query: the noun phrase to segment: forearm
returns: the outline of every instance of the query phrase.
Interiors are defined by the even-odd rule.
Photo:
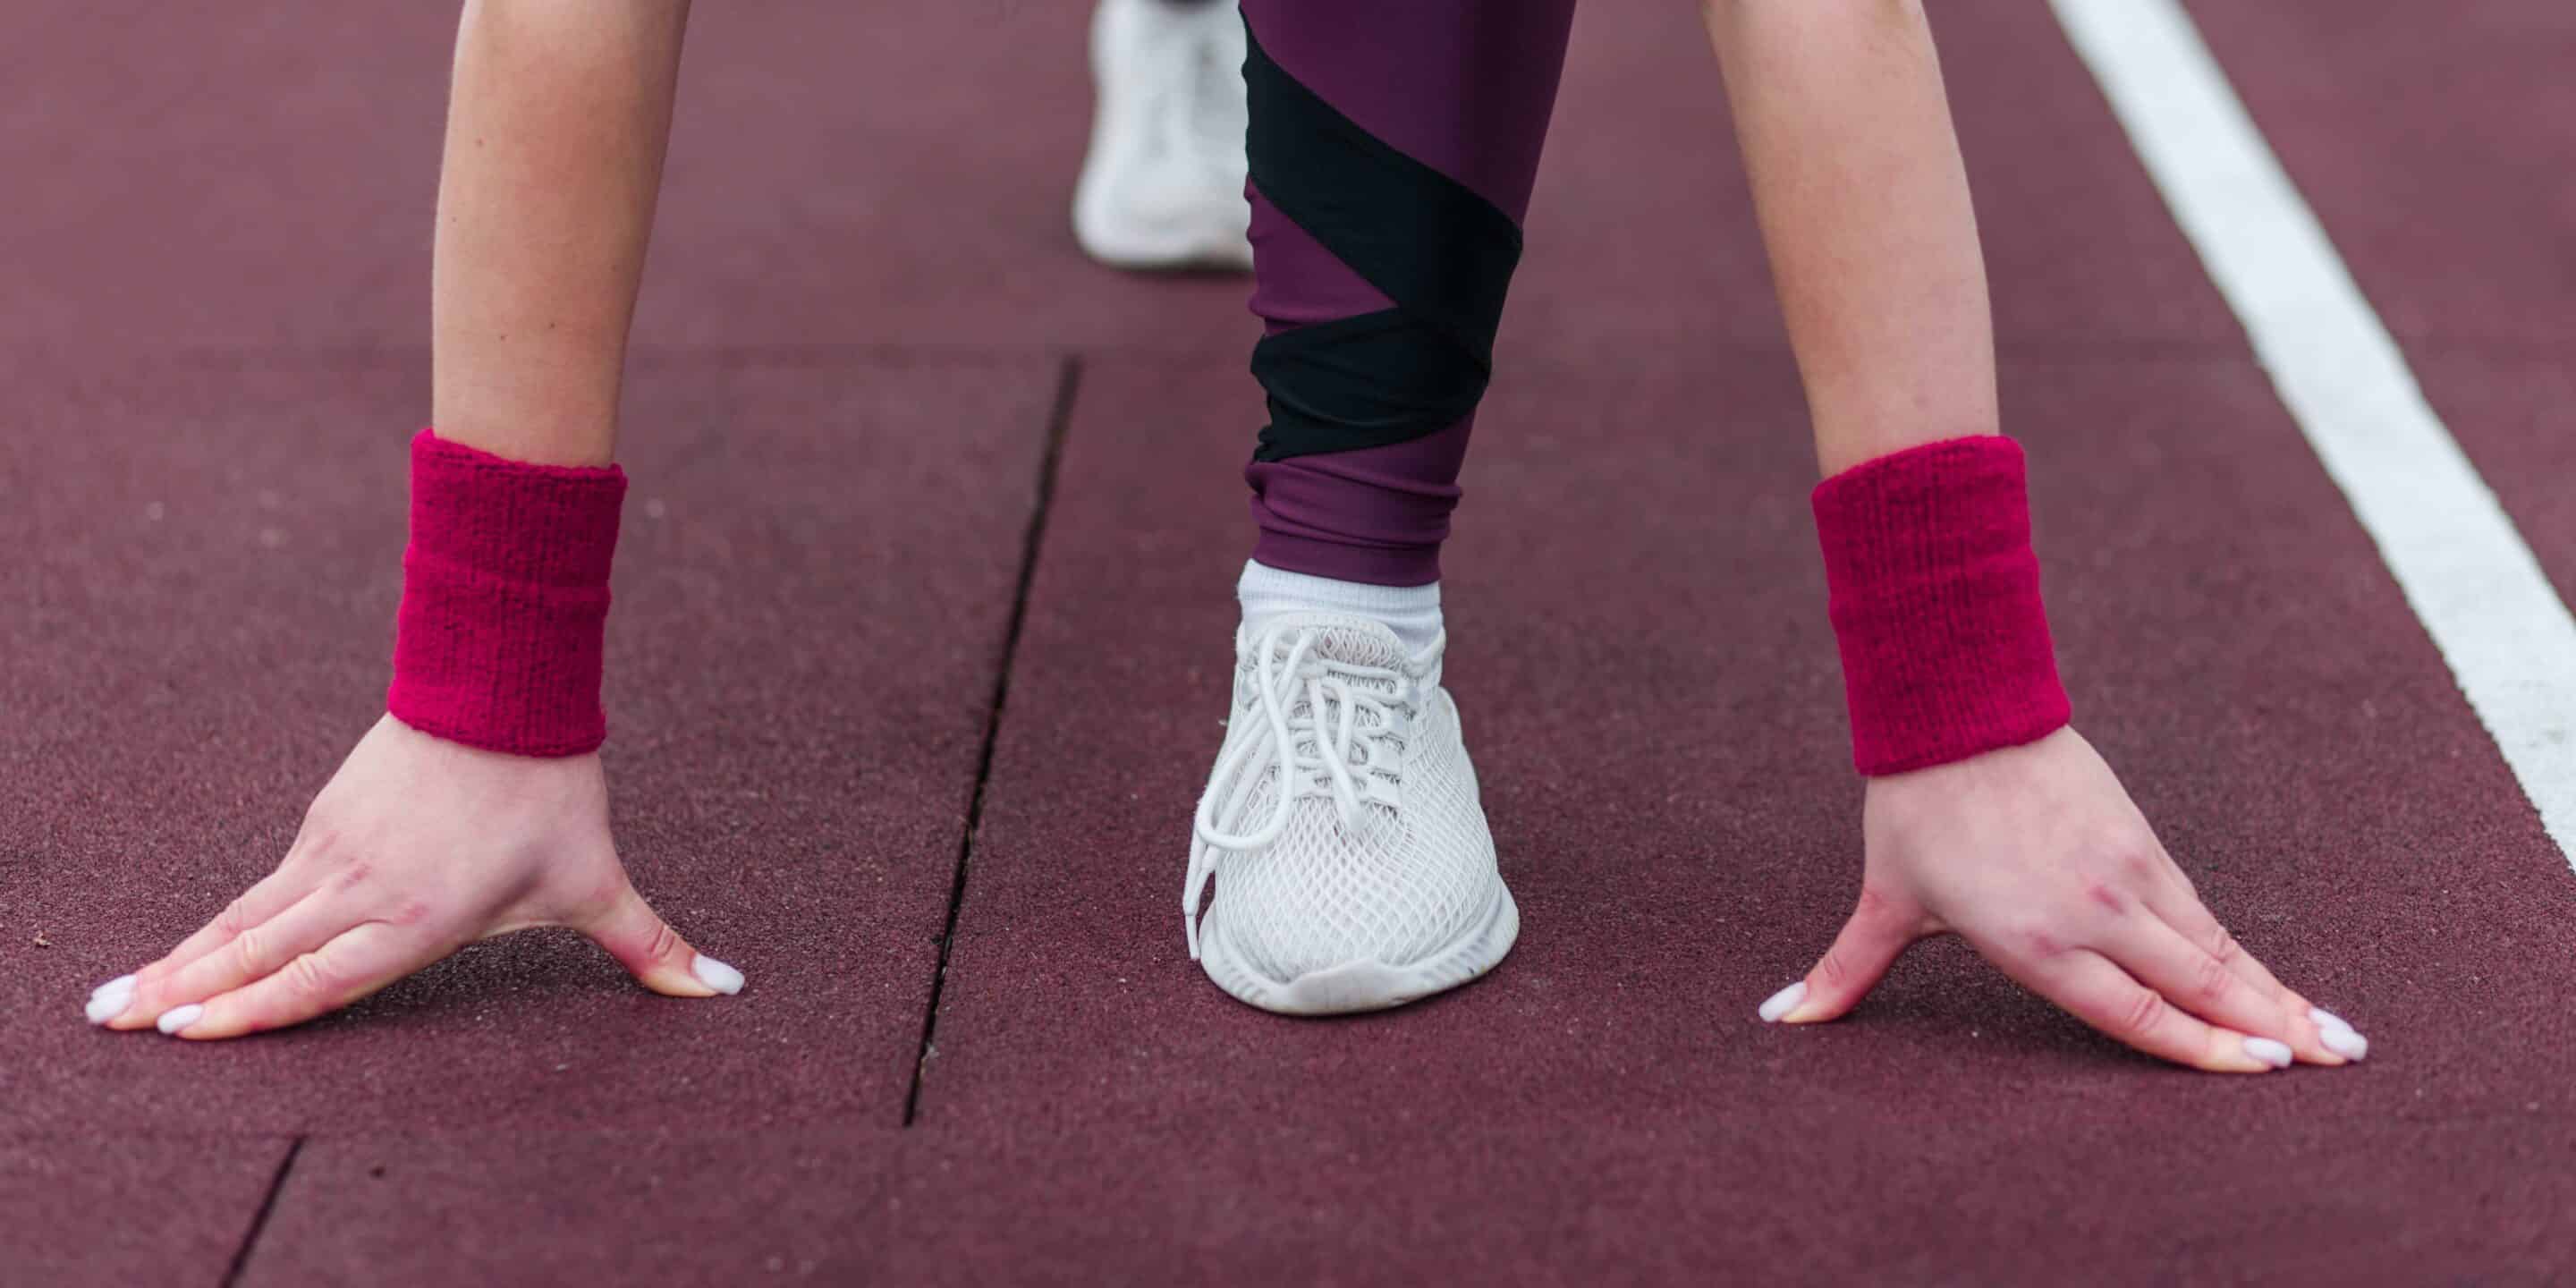
[[[1762,232],[1810,409],[1821,468],[1828,477],[1872,458],[1930,441],[1998,432],[1992,334],[1985,277],[1968,189],[1928,24],[1912,0],[1703,0],[1704,17],[1722,68]]]
[[[438,203],[433,275],[433,422],[440,437],[518,461],[597,466],[612,459],[624,351],[651,229],[673,104],[687,0],[467,0],[460,25]]]

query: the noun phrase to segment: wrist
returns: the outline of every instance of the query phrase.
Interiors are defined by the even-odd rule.
[[[1831,614],[1842,662],[1856,769],[1871,777],[1906,772],[2036,740],[2066,724],[2071,710],[2057,673],[2030,537],[2025,467],[2020,446],[1997,435],[1929,443],[1869,461],[1824,480],[1811,497],[1827,572]]]
[[[596,750],[606,735],[600,699],[609,578],[626,478],[618,468],[546,466],[509,460],[444,440],[425,428],[412,441],[411,523],[387,712],[413,729],[468,746],[526,756],[569,756]]]

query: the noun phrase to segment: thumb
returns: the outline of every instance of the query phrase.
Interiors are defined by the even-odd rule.
[[[1909,903],[1904,904],[1865,884],[1857,905],[1830,948],[1804,978],[1764,1003],[1760,1014],[1767,1021],[1797,1024],[1835,1020],[1852,1010],[1879,981],[1900,954],[1927,931],[1928,920]]]
[[[621,892],[598,914],[573,926],[607,951],[646,988],[666,996],[702,997],[739,992],[745,980],[741,972],[722,962],[698,953],[652,910],[631,885],[623,885]]]

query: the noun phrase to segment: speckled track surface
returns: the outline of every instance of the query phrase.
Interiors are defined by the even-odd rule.
[[[2008,426],[2032,446],[2036,529],[2077,717],[2242,941],[2374,1039],[2366,1066],[2244,1079],[2197,1078],[2127,1055],[1944,943],[1918,950],[1849,1022],[1782,1032],[1752,1016],[1829,938],[1858,871],[1856,802],[1805,499],[1813,464],[1714,76],[1688,7],[1597,3],[1583,12],[1449,564],[1450,669],[1524,930],[1488,979],[1399,1013],[1311,1023],[1243,1009],[1185,960],[1176,910],[1189,808],[1217,739],[1234,575],[1250,536],[1236,473],[1258,411],[1239,281],[1123,278],[1083,262],[1064,225],[1084,128],[1083,5],[700,5],[628,401],[630,496],[610,647],[614,823],[639,883],[679,927],[753,980],[718,1005],[654,1000],[570,936],[492,942],[307,1030],[212,1047],[93,1032],[76,1018],[86,987],[157,953],[275,861],[308,798],[379,705],[402,531],[402,443],[426,413],[426,234],[451,13],[438,6],[278,12],[154,3],[103,13],[46,0],[0,45],[0,239],[0,968],[1,1281],[91,1284],[966,1282],[2550,1282],[2575,1268],[2576,885],[2040,3],[1935,7],[1993,271]],[[2565,15],[2539,0],[2426,5],[2195,4],[2220,60],[2563,593],[2576,593],[2567,295]]]

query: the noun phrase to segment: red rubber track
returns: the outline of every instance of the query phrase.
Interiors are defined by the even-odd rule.
[[[2274,148],[2406,353],[2432,405],[2501,499],[2563,599],[2576,603],[2576,441],[2569,410],[2576,400],[2576,158],[2576,8],[2543,0],[2473,0],[2432,13],[2397,0],[2352,4],[2229,4],[2195,0],[2192,13]]]
[[[740,998],[686,1005],[645,996],[577,938],[541,933],[484,945],[309,1029],[217,1046],[94,1032],[75,1018],[85,989],[160,952],[275,862],[309,797],[379,706],[402,537],[402,443],[426,413],[426,239],[451,16],[438,6],[34,8],[0,52],[0,235],[0,959],[18,983],[0,996],[0,1280],[80,1283],[1041,1282],[2544,1282],[2575,1264],[2576,885],[2041,4],[1935,7],[1993,273],[2008,426],[2028,444],[2043,566],[2075,712],[2222,917],[2284,977],[2372,1035],[2369,1064],[2227,1080],[2168,1070],[2090,1034],[1948,943],[1921,948],[1844,1024],[1765,1028],[1752,1008],[1822,950],[1857,882],[1857,812],[1805,493],[1814,467],[1713,71],[1687,5],[1584,9],[1450,561],[1451,670],[1525,933],[1490,979],[1401,1013],[1316,1024],[1245,1010],[1185,961],[1176,911],[1189,808],[1217,739],[1234,573],[1251,538],[1235,473],[1257,415],[1240,281],[1124,278],[1083,262],[1064,224],[1086,113],[1082,5],[699,6],[620,453],[633,479],[609,648],[615,826],[637,881],[684,933],[751,976]],[[2565,593],[2576,556],[2565,478],[2567,173],[2566,19],[2542,2],[2431,6],[2196,5],[2227,70]]]

